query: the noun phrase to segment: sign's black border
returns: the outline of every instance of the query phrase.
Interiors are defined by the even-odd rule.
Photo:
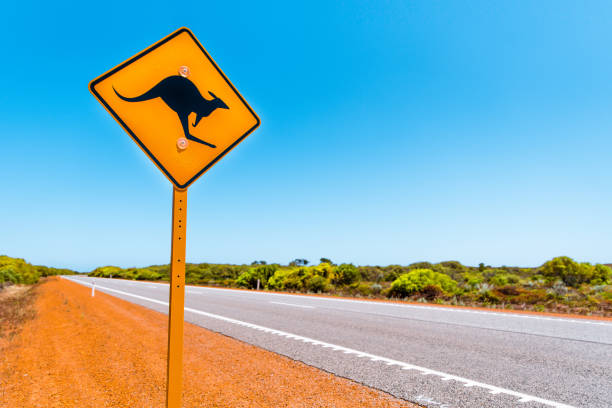
[[[182,27],[162,40],[146,49],[133,57],[90,82],[89,88],[92,93],[104,106],[108,111],[120,124],[164,173],[175,186],[180,189],[185,189],[218,161],[259,126],[261,122],[259,118],[237,90],[221,70],[189,29]],[[206,57],[255,118],[257,123],[240,137],[225,150],[210,162],[193,177],[184,184],[179,184],[174,178],[162,165],[157,159],[101,96],[96,90],[95,86],[102,81],[174,38],[183,32],[187,33],[197,45]]]

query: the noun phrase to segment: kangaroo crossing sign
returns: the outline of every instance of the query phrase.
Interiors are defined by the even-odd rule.
[[[159,168],[178,189],[185,189],[260,125],[259,118],[202,46],[189,29],[181,28],[128,60],[95,79],[89,85],[90,91]]]
[[[187,187],[260,125],[260,120],[236,89],[189,30],[182,28],[92,81],[89,86],[91,92],[173,184],[169,308],[166,408],[181,408],[185,277]]]

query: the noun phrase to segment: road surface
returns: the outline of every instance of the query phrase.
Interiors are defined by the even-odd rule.
[[[467,407],[558,407],[612,408],[612,321],[563,318],[366,301],[186,286],[185,317],[187,321],[381,390],[400,398],[434,408]],[[95,280],[95,289],[167,314],[168,284],[68,276],[73,281],[90,287]]]

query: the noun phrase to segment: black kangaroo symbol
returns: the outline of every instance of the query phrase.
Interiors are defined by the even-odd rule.
[[[181,122],[184,132],[186,138],[193,141],[203,144],[212,148],[217,148],[212,144],[204,141],[190,134],[189,129],[188,117],[193,111],[197,115],[193,126],[196,127],[202,118],[209,116],[212,112],[218,108],[225,109],[230,109],[223,101],[210,91],[208,92],[214,99],[208,100],[203,97],[193,82],[184,77],[176,75],[165,78],[148,91],[141,95],[133,98],[125,97],[120,94],[113,88],[118,97],[127,102],[138,102],[150,100],[158,97],[162,99],[170,109],[176,112]]]

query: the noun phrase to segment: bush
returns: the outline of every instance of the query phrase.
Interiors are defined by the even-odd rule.
[[[389,293],[390,296],[405,297],[417,294],[424,294],[425,287],[429,287],[426,292],[431,293],[435,290],[431,286],[438,287],[442,294],[451,294],[457,292],[457,282],[452,279],[447,275],[427,269],[415,269],[408,273],[402,275],[392,283]]]
[[[313,274],[321,276],[325,278],[328,278],[334,274],[335,268],[331,263],[325,262],[323,262],[318,265],[311,268],[310,270],[311,270]]]
[[[465,282],[468,287],[472,290],[476,289],[480,284],[484,282],[484,278],[482,274],[480,273],[464,273],[463,276]]]
[[[307,267],[297,267],[299,268],[283,269],[279,269],[272,275],[268,281],[268,288],[275,290],[291,290],[300,291],[304,289],[306,282],[313,274]]]
[[[510,284],[515,284],[519,283],[520,279],[519,275],[502,273],[494,276],[489,279],[489,283],[495,286],[499,287],[506,286]]]
[[[271,276],[267,283],[267,288],[273,290],[282,290],[285,288],[284,283],[286,278],[291,274],[292,270],[283,269],[279,269]]]
[[[40,274],[36,268],[23,259],[17,258],[13,258],[6,256],[0,256],[0,282],[8,281],[14,284],[33,284],[37,282],[40,277]]]
[[[15,273],[9,268],[3,267],[5,266],[0,266],[0,288],[2,288],[18,282],[18,279]]]
[[[372,293],[372,289],[370,284],[363,282],[352,284],[350,288],[352,293],[355,294],[362,296],[370,296]]]
[[[440,263],[441,266],[448,269],[458,271],[465,271],[467,268],[459,262],[457,261],[445,261]]]
[[[352,264],[342,264],[336,268],[332,282],[338,285],[349,285],[358,281],[360,277],[358,269]]]
[[[61,269],[43,266],[32,265],[21,258],[14,258],[0,254],[0,288],[6,285],[6,283],[15,284],[32,284],[37,283],[40,277],[44,277],[61,274],[66,275],[70,275],[75,273],[74,271],[67,269]]]
[[[256,273],[254,269],[247,270],[249,271],[244,272],[237,278],[235,282],[237,286],[241,287],[252,288],[256,288],[257,280]]]
[[[135,279],[140,280],[147,280],[151,281],[160,280],[162,277],[162,275],[147,268],[141,268],[143,269],[138,269],[136,270],[134,275]]]
[[[257,288],[257,282],[259,279],[261,288],[265,287],[269,279],[274,273],[278,268],[276,265],[265,265],[255,268],[251,268],[239,275],[235,282],[237,286],[249,288],[253,289]]]
[[[539,272],[548,279],[553,281],[559,278],[568,286],[577,287],[584,283],[596,284],[603,284],[609,282],[612,276],[612,273],[608,267],[599,264],[594,266],[588,263],[578,263],[568,257],[562,256],[553,259],[547,262],[540,268]]]
[[[385,279],[385,273],[382,267],[376,266],[358,266],[357,268],[362,280],[373,282],[379,282]],[[396,277],[390,280],[394,280],[397,276]]]
[[[96,277],[110,277],[111,275],[118,278],[123,277],[124,270],[122,268],[114,266],[106,266],[102,267],[98,267],[91,272],[90,271],[89,276]]]
[[[407,268],[397,265],[391,265],[386,267],[382,268],[383,272],[383,280],[387,282],[391,282],[395,280],[402,274],[407,272]]]
[[[317,275],[313,275],[313,276],[306,280],[305,285],[307,290],[311,292],[319,293],[325,291],[327,287],[327,281],[323,276]]]
[[[428,269],[433,270],[434,266],[434,265],[429,262],[418,262],[408,265],[408,269],[410,270],[421,269]],[[400,268],[402,268],[401,265]]]
[[[591,285],[606,285],[612,282],[612,270],[610,267],[600,264],[594,265],[593,277],[590,282]]]

